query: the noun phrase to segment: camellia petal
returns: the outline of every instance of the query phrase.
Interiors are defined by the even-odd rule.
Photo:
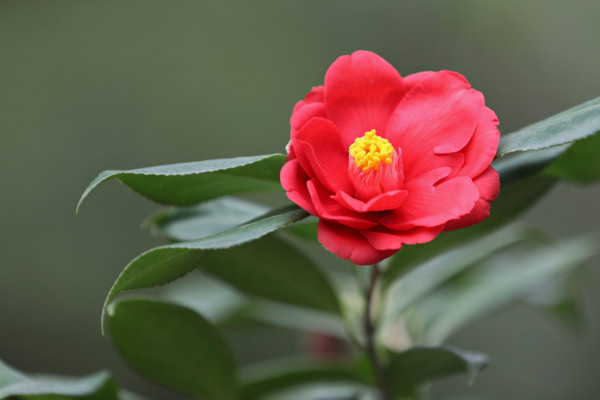
[[[458,219],[449,221],[443,230],[453,230],[474,225],[486,219],[490,213],[490,202],[496,199],[499,193],[500,186],[498,172],[491,167],[488,167],[483,173],[473,180],[474,184],[477,186],[480,196],[473,209],[470,213]]]
[[[429,242],[435,238],[443,229],[443,224],[442,226],[428,227],[419,227],[406,230],[400,232],[387,229],[369,230],[362,232],[364,236],[375,249],[380,251],[397,249],[401,248],[404,244],[409,244],[409,245]]]
[[[280,175],[280,181],[289,199],[310,213],[315,215],[316,211],[314,207],[306,184],[309,178],[305,171],[302,168],[297,160],[292,160],[283,165]]]
[[[318,239],[328,250],[342,258],[347,259],[356,264],[363,265],[374,264],[394,254],[398,249],[380,251],[375,249],[365,238],[360,232],[342,225],[322,220],[318,222]]]
[[[358,212],[369,212],[391,210],[395,209],[401,206],[409,193],[405,190],[394,190],[396,191],[385,192],[373,198],[366,203],[349,195],[345,192],[341,191],[337,193],[332,198],[341,204],[341,205]]]
[[[458,74],[447,71],[442,71],[427,78],[411,89],[398,105],[391,116],[387,126],[387,137],[394,145],[402,148],[407,174],[414,168],[425,162],[431,154],[446,154],[458,152],[468,144],[475,131],[481,112],[485,107],[483,97],[480,92],[471,89],[467,82]]]
[[[482,221],[489,215],[490,203],[498,194],[500,185],[497,172],[490,166],[496,152],[499,138],[498,121],[493,111],[486,107],[481,93],[473,89],[463,75],[448,71],[425,71],[402,78],[392,66],[373,52],[360,51],[338,58],[326,72],[324,86],[316,86],[295,106],[291,119],[291,136],[287,162],[281,172],[282,185],[290,199],[320,219],[318,227],[320,241],[330,251],[357,264],[372,264],[390,256],[403,246],[431,241],[442,231],[465,227]]]
[[[293,113],[290,122],[292,129],[292,135],[296,132],[300,130],[305,124],[313,118],[318,117],[325,117],[325,107],[323,103],[315,102],[316,103],[305,104],[302,102],[301,106],[297,108],[297,111]]]
[[[485,107],[482,111],[474,134],[467,146],[461,152],[464,156],[464,165],[459,172],[463,175],[474,177],[489,167],[495,156],[500,137],[500,133],[498,129],[498,120],[495,113],[490,109]]]
[[[332,191],[339,190],[339,189],[348,191],[352,190],[352,185],[348,177],[348,171],[338,166],[342,165],[346,165],[348,161],[348,156],[347,152],[341,143],[338,130],[331,122],[323,118],[314,118],[303,127],[292,141],[292,145],[302,166],[308,170],[313,172],[308,174],[316,178],[328,188]]]
[[[471,212],[479,197],[479,191],[471,179],[467,177],[457,177],[425,190],[409,190],[409,194],[402,207],[394,211],[393,215],[380,219],[383,226],[395,230],[404,230],[416,227],[432,227],[442,225],[450,220],[458,218]]]
[[[332,221],[336,221],[349,227],[361,230],[365,229],[369,229],[377,225],[377,216],[364,213],[360,213],[354,212],[344,207],[327,195],[326,191],[319,183],[314,180],[309,180],[307,186],[314,206],[316,210],[316,215],[321,218]]]
[[[374,53],[363,51],[357,51],[351,55],[339,57],[330,67],[325,76],[325,104],[327,116],[340,130],[342,137],[342,143],[347,147],[358,137],[362,136],[365,132],[375,129],[381,137],[385,137],[385,130],[388,118],[404,94],[402,79],[399,73],[386,61]]]

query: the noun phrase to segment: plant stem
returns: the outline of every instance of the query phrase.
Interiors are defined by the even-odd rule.
[[[374,371],[378,386],[381,392],[382,400],[393,400],[388,388],[384,374],[384,371],[378,356],[375,344],[375,338],[376,328],[374,324],[372,313],[374,295],[376,286],[381,274],[378,264],[372,266],[370,281],[365,290],[365,308],[363,325],[365,340],[366,351],[372,365]]]

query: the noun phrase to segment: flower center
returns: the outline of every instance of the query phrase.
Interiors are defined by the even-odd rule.
[[[357,138],[349,148],[350,155],[354,158],[355,165],[364,172],[368,172],[372,170],[379,170],[382,162],[386,164],[391,164],[394,151],[394,148],[388,140],[377,135],[375,129],[366,132],[363,137]]]

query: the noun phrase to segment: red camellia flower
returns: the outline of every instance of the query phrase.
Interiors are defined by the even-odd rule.
[[[490,165],[495,155],[499,140],[498,121],[494,112],[485,106],[483,94],[471,88],[464,76],[452,71],[422,72],[403,77],[389,64],[375,53],[358,51],[351,55],[338,58],[326,72],[324,85],[315,87],[294,108],[291,118],[291,136],[286,163],[281,172],[281,182],[290,200],[319,218],[318,239],[326,248],[340,257],[361,265],[374,264],[392,255],[404,245],[428,242],[444,231],[470,226],[488,217],[491,203],[499,193],[499,175]]]

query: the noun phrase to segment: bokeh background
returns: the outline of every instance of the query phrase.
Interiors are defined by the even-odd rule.
[[[392,63],[403,75],[423,70],[451,69],[463,73],[486,97],[487,104],[498,113],[503,134],[600,95],[600,4],[597,0],[405,1],[306,0],[302,1],[51,1],[3,0],[0,9],[0,358],[21,370],[83,375],[106,367],[112,370],[121,384],[156,398],[176,398],[137,378],[119,359],[108,340],[100,335],[99,317],[103,299],[119,271],[137,254],[161,242],[140,230],[140,220],[159,208],[114,182],[94,193],[76,217],[73,209],[83,189],[99,171],[225,157],[282,152],[289,136],[288,119],[295,102],[322,80],[327,67],[338,56],[361,48],[375,51]],[[447,380],[436,386],[437,399],[462,398],[528,400],[590,399],[599,397],[600,321],[600,261],[593,259],[581,295],[586,324],[579,333],[564,327],[544,313],[520,306],[481,321],[453,338],[451,344],[488,353],[494,362],[471,389],[460,379]],[[561,185],[522,219],[560,238],[600,229],[600,189]],[[249,358],[286,352],[291,341],[301,346],[302,339],[286,334],[266,345],[257,332],[249,345]]]

